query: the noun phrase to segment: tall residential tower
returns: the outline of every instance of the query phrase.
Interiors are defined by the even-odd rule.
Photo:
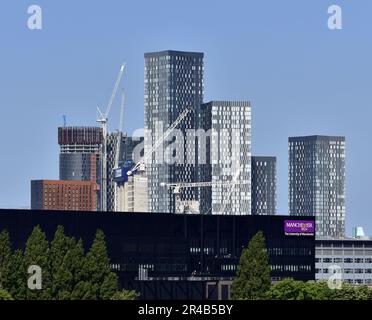
[[[195,116],[203,100],[203,53],[174,51],[169,50],[145,54],[145,69],[144,73],[145,83],[144,103],[145,111],[145,153],[187,107],[192,110],[183,121],[179,124],[169,140],[156,150],[146,167],[148,180],[148,206],[150,212],[175,212],[175,200],[171,189],[162,188],[160,183],[179,182],[196,182],[196,168],[195,163],[186,163],[187,155],[194,152],[195,147],[191,145],[180,147],[175,150],[171,150],[167,148],[172,142],[181,143],[186,134],[187,129],[195,129]],[[182,200],[194,200],[197,193],[195,189],[187,189],[182,195]]]
[[[249,101],[212,101],[202,105],[198,119],[199,127],[202,131],[197,133],[197,141],[196,152],[198,164],[198,180],[207,182],[211,181],[215,184],[210,187],[200,187],[198,196],[200,203],[200,213],[205,214],[251,215],[251,106]],[[206,135],[202,140],[202,132]]]
[[[260,156],[252,156],[252,214],[257,215],[276,215],[276,157]]]
[[[293,137],[289,137],[289,211],[290,215],[316,215],[316,230],[317,236],[322,236],[341,237],[345,235],[345,137],[329,136],[317,136]]]

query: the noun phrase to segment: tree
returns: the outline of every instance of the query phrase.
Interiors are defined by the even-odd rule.
[[[113,272],[110,272],[110,273],[106,275],[100,288],[99,297],[104,300],[110,300],[116,292],[118,288],[118,279],[117,275]]]
[[[342,285],[341,289],[337,290],[332,290],[331,300],[370,300],[372,297],[372,293],[371,295],[372,290],[366,286],[362,285],[354,285],[347,283],[342,283]]]
[[[118,293],[118,277],[111,269],[103,232],[98,229],[96,236],[90,249],[85,256],[82,239],[77,241],[75,238],[66,236],[62,226],[58,226],[53,241],[49,244],[44,233],[38,225],[33,230],[26,243],[25,251],[20,250],[12,251],[8,233],[4,231],[0,233],[0,299],[5,298],[25,299],[29,300],[40,299],[56,299],[60,300],[77,299],[81,300],[90,299],[110,299],[115,295],[121,299],[129,299],[137,297],[134,293],[124,291]],[[28,274],[29,266],[38,266],[41,270],[41,290],[28,288],[29,279],[36,274]]]
[[[120,291],[117,291],[111,298],[111,300],[136,300],[140,295],[140,294],[133,290],[124,290]]]
[[[332,290],[328,286],[327,282],[323,281],[309,281],[305,282],[291,279],[285,279],[272,285],[266,295],[267,299],[276,300],[327,300],[331,299]]]
[[[6,291],[2,289],[0,289],[0,300],[14,300],[10,294]]]
[[[266,294],[266,298],[273,300],[304,300],[304,289],[305,283],[301,281],[296,281],[292,279],[285,279],[271,286],[269,290]]]
[[[73,300],[96,300],[97,298],[96,294],[93,290],[90,282],[88,281],[79,281],[81,282],[77,283],[72,292],[70,298]]]
[[[33,265],[39,266],[42,271],[42,290],[32,290],[27,287],[26,294],[26,299],[31,300],[39,299],[46,300],[51,298],[51,282],[49,270],[49,243],[46,239],[46,235],[38,225],[33,230],[31,234],[26,243],[26,246],[24,254],[24,261],[26,269],[25,272],[27,273],[28,268]]]
[[[362,285],[352,285],[348,283],[342,283],[341,289],[330,289],[326,281],[311,281],[303,282],[290,279],[286,279],[274,284],[267,293],[267,298],[275,300],[372,300],[372,289]]]
[[[105,241],[105,237],[103,231],[97,230],[96,236],[91,247],[86,256],[83,269],[84,273],[85,281],[90,283],[90,291],[88,297],[92,299],[110,299],[113,294],[117,291],[118,287],[117,276],[111,269]]]
[[[51,287],[51,295],[52,299],[63,300],[69,299],[69,295],[71,294],[74,284],[74,277],[71,271],[77,269],[73,267],[76,261],[68,261],[71,256],[71,252],[76,245],[75,239],[68,237],[64,234],[64,230],[63,226],[58,226],[53,241],[51,242],[49,258],[50,262],[50,272],[52,284]]]
[[[328,285],[327,281],[307,281],[304,285],[303,289],[304,291],[304,300],[328,300],[332,299],[332,292],[335,290],[330,289]]]
[[[12,263],[9,278],[8,290],[11,295],[17,300],[21,300],[26,299],[27,278],[26,269],[24,261],[24,254],[22,250],[19,249],[12,253]]]
[[[91,286],[89,280],[89,276],[85,267],[84,266],[85,263],[84,248],[81,238],[76,244],[73,249],[68,252],[65,262],[66,266],[71,272],[73,276],[74,285],[71,294],[70,298],[74,300],[92,299]]]
[[[12,254],[11,245],[8,232],[4,229],[0,234],[0,289],[8,289],[9,285],[9,278],[11,270],[12,262]]]
[[[232,296],[233,299],[261,299],[265,298],[265,294],[270,287],[270,269],[268,255],[265,243],[265,239],[263,234],[260,230],[249,242],[248,247],[243,249],[237,271],[237,277],[233,280],[231,288]]]

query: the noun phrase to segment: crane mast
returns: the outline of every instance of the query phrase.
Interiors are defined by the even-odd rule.
[[[100,187],[101,193],[101,211],[107,211],[107,136],[108,128],[107,130],[108,118],[109,114],[119,85],[124,72],[125,67],[125,63],[121,65],[120,70],[115,82],[114,87],[109,100],[106,111],[104,115],[100,110],[98,106],[97,108],[98,114],[97,118],[97,122],[101,124],[103,138],[102,136],[101,153],[101,189]]]
[[[116,146],[115,161],[114,170],[118,168],[119,168],[120,154],[120,148],[123,135],[124,111],[125,97],[125,93],[123,89],[122,91],[120,108],[120,112],[119,125],[116,138]],[[115,211],[118,211],[118,187],[115,183],[114,192],[114,205]]]
[[[124,113],[125,95],[124,90],[122,91],[121,100],[120,111],[119,126],[118,130],[116,150],[115,159],[115,168],[118,168],[119,166],[120,154],[120,145],[121,139],[123,135],[123,129]]]

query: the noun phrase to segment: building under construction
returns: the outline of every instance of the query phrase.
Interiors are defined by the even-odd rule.
[[[132,153],[135,146],[143,141],[143,138],[131,138],[121,132],[123,131],[110,132],[106,134],[106,179],[102,182],[101,175],[102,162],[101,164],[102,155],[103,129],[98,127],[88,127],[80,126],[78,127],[62,127],[58,128],[58,142],[60,146],[60,157],[59,174],[60,180],[71,181],[93,181],[98,185],[96,198],[98,203],[95,207],[99,210],[103,209],[101,205],[101,191],[106,190],[106,211],[116,211],[116,200],[117,195],[116,184],[114,181],[114,171],[121,166],[127,160],[132,160]],[[103,183],[106,184],[105,188],[101,188]]]
[[[99,204],[100,194],[99,190],[100,180],[100,149],[103,137],[101,128],[97,127],[82,126],[76,127],[70,126],[72,127],[58,127],[58,144],[60,145],[59,166],[59,179],[65,181],[78,181],[93,182],[96,186],[95,204],[93,208],[100,209]]]
[[[99,174],[99,164],[98,166],[100,148],[102,141],[102,129],[98,127],[85,127],[58,127],[58,144],[60,145],[59,168],[59,176],[60,180],[91,181],[93,180],[98,182]]]

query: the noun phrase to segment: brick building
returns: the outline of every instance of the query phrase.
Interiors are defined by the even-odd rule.
[[[31,183],[31,208],[37,210],[63,210],[86,211],[97,211],[97,200],[96,198],[98,185],[92,181],[75,181],[53,180],[33,180]]]

